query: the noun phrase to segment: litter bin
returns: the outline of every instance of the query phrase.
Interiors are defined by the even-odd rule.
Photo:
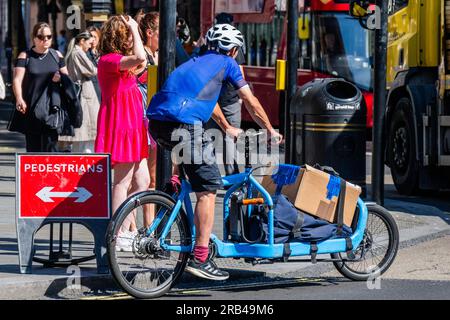
[[[317,163],[324,166],[332,166],[344,179],[362,187],[363,193],[365,195],[366,177],[366,116],[367,108],[361,91],[353,84],[342,79],[316,79],[304,85],[298,89],[292,101],[290,108],[292,122],[291,126],[292,132],[292,157],[294,164],[306,164],[313,165]]]

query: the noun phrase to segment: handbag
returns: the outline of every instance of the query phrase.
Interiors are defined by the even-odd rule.
[[[11,113],[9,121],[7,126],[7,130],[11,132],[18,132],[24,134],[26,134],[27,130],[27,120],[24,114],[20,113],[16,108],[14,108]]]
[[[64,124],[65,120],[67,116],[67,112],[63,109],[59,107],[55,106],[51,108],[51,109],[48,116],[47,117],[45,122],[46,126],[50,129],[56,130],[59,134],[62,132],[62,128]]]

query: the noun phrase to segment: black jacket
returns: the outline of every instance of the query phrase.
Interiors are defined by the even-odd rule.
[[[61,96],[61,101],[63,108],[67,111],[69,118],[69,125],[73,127],[72,130],[81,127],[83,118],[83,113],[79,96],[79,92],[74,83],[68,76],[63,74],[61,77],[61,88],[60,92]],[[65,135],[64,133],[59,135]]]
[[[76,87],[72,80],[66,74],[61,74],[61,83],[55,83],[52,82],[48,85],[35,105],[28,109],[25,115],[15,110],[9,124],[8,129],[12,131],[20,132],[24,134],[40,134],[55,130],[59,135],[74,136],[74,129],[81,127],[83,117],[82,110]]]

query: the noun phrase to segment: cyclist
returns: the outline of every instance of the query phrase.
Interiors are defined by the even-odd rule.
[[[150,121],[149,130],[155,140],[162,146],[172,150],[180,142],[172,140],[172,133],[178,129],[185,129],[193,139],[183,140],[181,143],[188,147],[190,161],[181,164],[197,197],[194,222],[196,229],[196,236],[193,256],[185,269],[194,275],[211,280],[226,280],[229,276],[227,272],[220,270],[214,262],[208,258],[209,251],[208,246],[213,226],[216,191],[222,188],[222,179],[214,155],[211,138],[204,134],[203,124],[212,117],[227,134],[235,138],[243,131],[229,125],[217,104],[218,97],[223,87],[229,82],[236,88],[241,99],[253,110],[252,117],[263,128],[268,130],[270,138],[277,143],[281,143],[282,137],[272,126],[266,114],[258,100],[253,94],[244,78],[238,65],[235,60],[239,48],[243,46],[243,37],[239,30],[228,24],[219,24],[211,28],[207,33],[208,51],[200,57],[191,59],[176,69],[168,78],[161,91],[154,96],[147,111],[147,115]],[[195,161],[197,146],[201,146],[202,161]]]

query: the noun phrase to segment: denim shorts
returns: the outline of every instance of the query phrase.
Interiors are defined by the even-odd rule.
[[[149,126],[149,132],[158,144],[162,147],[172,151],[172,161],[181,166],[189,181],[194,192],[215,192],[223,187],[222,180],[215,156],[213,144],[211,138],[204,134],[204,129],[202,125],[195,125],[173,122],[151,120]]]

